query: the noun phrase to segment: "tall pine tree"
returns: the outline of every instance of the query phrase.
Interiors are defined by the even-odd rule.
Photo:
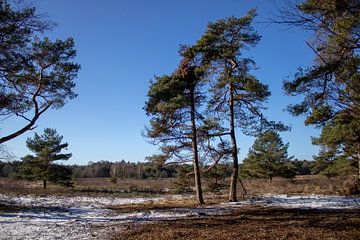
[[[238,163],[238,151],[235,127],[240,127],[244,133],[251,134],[255,133],[254,129],[259,126],[261,116],[262,102],[266,100],[270,93],[267,86],[263,84],[257,79],[249,73],[254,63],[251,59],[242,57],[243,51],[248,48],[256,45],[261,38],[252,27],[252,21],[256,14],[255,10],[250,10],[246,16],[240,18],[232,17],[226,19],[222,19],[208,25],[206,32],[197,43],[195,47],[198,54],[202,55],[203,65],[207,67],[211,88],[212,98],[209,104],[209,110],[214,115],[228,124],[227,130],[216,135],[230,136],[231,142],[231,154],[233,161],[233,167],[230,185],[229,197],[229,201],[237,201],[236,194],[239,168]]]
[[[41,17],[35,8],[24,7],[19,10],[14,9],[14,4],[8,4],[7,1],[0,0],[0,116],[5,119],[11,117],[15,117],[24,120],[24,124],[14,131],[2,131],[0,138],[0,145],[19,136],[24,133],[33,129],[37,121],[44,113],[50,109],[60,109],[67,101],[76,97],[74,80],[81,66],[73,61],[76,55],[76,51],[74,48],[74,40],[70,38],[52,41],[48,38],[40,39],[38,33],[42,34],[53,25]]]
[[[153,144],[161,144],[161,153],[149,157],[150,160],[163,164],[172,160],[179,164],[192,158],[197,200],[200,205],[204,203],[201,184],[199,159],[198,138],[197,130],[202,117],[199,111],[199,107],[205,97],[201,90],[203,71],[197,65],[196,59],[191,51],[183,50],[183,58],[178,69],[174,74],[158,77],[151,84],[148,94],[148,100],[145,107],[147,114],[151,116],[150,127],[147,131],[146,136],[153,140]]]
[[[285,82],[284,87],[286,93],[291,96],[304,95],[303,101],[297,104],[289,106],[289,111],[295,115],[305,114],[306,118],[305,124],[312,124],[323,128],[322,135],[314,143],[332,148],[336,147],[353,150],[343,152],[352,154],[347,157],[356,156],[360,165],[360,137],[357,128],[350,128],[347,124],[357,125],[360,120],[360,57],[359,53],[360,47],[360,34],[359,30],[360,24],[360,5],[358,0],[327,0],[321,1],[307,0],[293,5],[281,11],[281,18],[279,22],[297,26],[310,31],[313,35],[312,40],[306,43],[315,54],[315,60],[313,65],[306,68],[301,68],[293,80]],[[331,138],[327,141],[326,136]]]

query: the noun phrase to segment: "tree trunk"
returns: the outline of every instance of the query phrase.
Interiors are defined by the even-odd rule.
[[[360,183],[360,156],[359,154],[358,163],[358,180]]]
[[[233,162],[232,173],[230,182],[229,197],[229,201],[232,202],[237,202],[237,194],[236,196],[237,188],[237,183],[239,166],[238,165],[238,155],[236,139],[235,134],[234,112],[233,87],[231,82],[229,85],[230,97],[229,101],[230,115],[230,134],[232,146],[231,152],[232,154]]]
[[[218,184],[218,172],[216,166],[215,168],[215,186],[219,185]]]
[[[360,146],[358,146],[358,152],[357,156],[358,160],[358,180],[360,183]]]
[[[202,194],[201,180],[199,164],[198,152],[197,139],[197,131],[195,121],[195,102],[194,89],[190,89],[191,105],[191,118],[192,138],[192,143],[193,159],[193,163],[195,182],[196,194],[197,200],[199,204],[204,204],[204,202]]]
[[[46,189],[47,183],[47,181],[45,180],[43,180],[43,189]]]

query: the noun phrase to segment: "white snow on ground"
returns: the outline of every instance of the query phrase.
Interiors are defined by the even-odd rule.
[[[30,209],[18,212],[0,213],[0,239],[96,239],[103,238],[107,233],[112,232],[114,227],[119,227],[120,223],[132,222],[173,219],[183,218],[192,216],[213,215],[228,213],[232,208],[251,205],[272,206],[295,208],[340,209],[349,209],[356,208],[360,209],[360,198],[336,196],[323,196],[319,195],[299,196],[275,195],[265,195],[257,197],[253,197],[237,203],[229,203],[203,208],[179,208],[164,210],[155,210],[139,212],[118,213],[106,207],[110,205],[114,206],[123,204],[138,203],[149,201],[158,201],[165,198],[127,198],[105,197],[70,197],[56,196],[45,197],[23,196],[13,196],[0,194],[0,203],[9,204],[16,206],[26,206]],[[170,198],[180,198],[183,196],[171,196]]]
[[[360,208],[360,198],[348,196],[324,195],[307,195],[303,196],[299,195],[274,195],[269,194],[250,198],[244,201],[224,204],[224,205],[235,206],[254,205],[258,205],[272,207],[294,208],[311,209],[345,209]]]

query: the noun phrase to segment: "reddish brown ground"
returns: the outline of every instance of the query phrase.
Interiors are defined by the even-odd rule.
[[[324,240],[331,239],[352,240],[360,239],[360,210],[326,211],[304,210],[292,210],[256,207],[248,207],[235,210],[230,214],[225,216],[207,216],[169,221],[142,223],[134,223],[119,226],[114,222],[113,231],[109,232],[111,239],[121,239],[148,240],[157,239],[161,240],[180,239],[212,239],[216,240],[245,239],[307,239]],[[165,189],[172,189],[174,179],[148,180],[123,180],[119,179],[117,183],[111,183],[110,179],[78,179],[75,183],[74,188],[67,188],[49,183],[49,188],[45,190],[41,188],[41,182],[30,182],[7,179],[0,179],[0,193],[46,195],[109,195],[119,197],[144,196],[151,196],[154,190],[157,195]],[[276,178],[271,183],[264,179],[243,180],[244,184],[250,195],[266,193],[281,194],[335,194],[341,193],[344,186],[344,179],[340,178],[329,179],[322,176],[301,176],[291,180]],[[110,207],[120,212],[141,211],[155,209],[170,209],[174,207],[196,207],[194,199],[182,200],[172,202],[153,202],[135,205],[115,206]],[[216,195],[207,191],[205,198],[207,204],[225,202],[227,198],[227,185],[225,180],[223,189]],[[0,206],[0,210],[6,209],[10,206]],[[207,186],[205,182],[205,191]]]
[[[130,224],[120,230],[111,234],[111,239],[118,240],[126,239],[137,240],[147,240],[194,239],[226,240],[235,239],[261,240],[266,239],[297,239],[301,240],[306,239],[310,240],[341,239],[345,240],[360,239],[360,210],[342,211],[297,210],[292,210],[256,207],[248,207],[234,211],[231,215],[194,218],[179,220],[158,222],[146,224]]]

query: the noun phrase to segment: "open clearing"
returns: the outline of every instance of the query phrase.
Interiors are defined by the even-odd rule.
[[[193,201],[190,196],[170,195],[166,197],[144,198],[120,198],[111,196],[103,197],[94,197],[78,196],[72,197],[60,196],[37,197],[30,195],[23,196],[6,194],[0,194],[0,239],[84,239],[115,238],[124,239],[129,238],[144,239],[145,234],[147,239],[171,239],[184,232],[202,233],[201,231],[192,229],[196,226],[202,226],[200,223],[212,225],[217,222],[216,226],[223,228],[230,223],[239,224],[238,220],[252,219],[257,220],[261,214],[253,214],[260,209],[269,218],[274,218],[267,222],[280,223],[276,218],[281,215],[282,222],[289,214],[302,215],[306,211],[316,217],[328,215],[329,220],[331,220],[331,214],[339,214],[340,209],[343,213],[338,216],[341,222],[359,218],[360,208],[360,198],[350,197],[317,195],[297,196],[275,195],[260,195],[256,197],[250,197],[240,203],[226,203],[209,205],[202,207],[175,205],[180,202]],[[162,202],[168,203],[163,207],[159,206],[151,207]],[[356,232],[354,236],[360,237],[359,231],[355,227]],[[155,232],[165,229],[162,236]],[[356,225],[360,226],[360,220],[354,220]],[[198,221],[197,225],[190,224],[194,221]],[[220,234],[222,229],[215,228]],[[278,215],[283,210],[286,214]],[[261,217],[257,223],[263,222]],[[199,239],[205,238],[200,234]],[[150,227],[153,223],[157,227]],[[271,214],[274,209],[278,210]],[[150,223],[145,225],[139,223]],[[171,231],[168,225],[171,224]],[[231,231],[235,234],[238,231]]]

